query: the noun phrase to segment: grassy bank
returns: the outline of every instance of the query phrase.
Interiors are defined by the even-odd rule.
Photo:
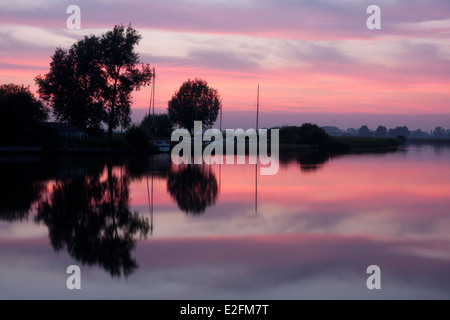
[[[434,138],[410,138],[412,139],[408,139],[408,143],[428,144],[450,144],[450,139],[442,138],[444,139]]]

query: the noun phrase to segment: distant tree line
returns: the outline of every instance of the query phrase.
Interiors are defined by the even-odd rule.
[[[280,143],[281,146],[295,146],[298,148],[312,149],[345,152],[358,149],[377,149],[394,148],[399,146],[405,142],[405,139],[401,134],[394,137],[378,137],[370,136],[370,130],[365,126],[363,126],[362,133],[367,133],[367,136],[349,135],[336,136],[332,136],[326,132],[324,128],[319,127],[315,124],[305,123],[300,126],[282,126],[279,133]]]
[[[439,126],[432,130],[428,132],[421,129],[413,130],[409,130],[408,126],[398,126],[394,128],[389,129],[384,126],[380,125],[374,130],[369,129],[367,125],[362,125],[359,129],[351,128],[346,129],[348,130],[343,130],[333,126],[326,126],[322,127],[327,133],[333,136],[355,136],[364,137],[387,138],[392,138],[403,137],[406,139],[410,138],[414,138],[445,139],[450,139],[450,129],[444,129],[443,127]]]
[[[399,126],[394,128],[388,129],[384,126],[379,125],[376,130],[372,131],[366,126],[362,126],[358,131],[358,136],[369,137],[391,137],[393,138],[401,136],[407,139],[408,138],[450,138],[450,130],[446,130],[439,126],[430,132],[426,132],[419,129],[413,131],[409,130],[407,126]]]

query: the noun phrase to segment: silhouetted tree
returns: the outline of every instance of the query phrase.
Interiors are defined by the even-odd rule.
[[[109,116],[108,127],[108,135],[112,136],[112,130],[121,125],[126,129],[130,124],[130,116],[131,94],[133,90],[139,90],[140,86],[145,85],[150,83],[153,74],[148,64],[141,64],[139,60],[139,55],[134,51],[134,47],[139,43],[142,37],[137,31],[130,26],[126,28],[123,26],[115,26],[113,30],[103,34],[100,40],[102,51],[102,67],[105,72],[107,86],[105,87],[104,95]]]
[[[204,126],[207,127],[211,126],[216,121],[221,105],[221,100],[217,90],[210,88],[205,80],[200,79],[190,80],[183,83],[178,91],[177,90],[168,103],[168,114],[171,122],[174,124],[192,131],[195,120],[202,121]]]
[[[125,137],[130,145],[134,146],[137,150],[142,151],[148,151],[151,146],[151,136],[148,130],[140,126],[133,124],[125,133]]]
[[[389,137],[393,137],[395,138],[399,137],[408,138],[410,134],[410,132],[407,126],[403,126],[401,127],[397,127],[394,129],[389,129],[388,134]]]
[[[147,129],[150,133],[156,137],[161,138],[167,138],[171,136],[173,128],[173,126],[167,114],[158,114],[153,117],[152,115],[146,115],[142,121],[140,126]]]
[[[421,130],[422,129],[418,129],[416,130],[412,132],[411,132],[410,136],[413,138],[424,138],[428,136],[428,133]]]
[[[436,138],[443,138],[445,135],[445,130],[441,127],[439,126],[434,129],[433,134]]]
[[[102,96],[105,81],[101,65],[101,56],[102,52],[98,36],[87,36],[72,45],[70,49],[57,48],[53,56],[50,65],[50,71],[43,76],[39,75],[34,79],[38,87],[38,92],[43,100],[47,101],[52,108],[53,115],[59,120],[88,130],[92,132],[100,131],[102,122],[106,120],[106,113],[104,109],[104,100]]]
[[[370,137],[372,135],[371,132],[367,126],[368,125],[364,125],[359,129],[358,134],[359,136],[364,137]]]
[[[129,276],[137,267],[137,263],[131,256],[131,252],[135,247],[135,235],[146,236],[149,230],[149,225],[146,218],[139,217],[137,211],[133,214],[129,210],[129,193],[128,189],[129,179],[126,174],[119,179],[112,171],[112,166],[108,163],[106,180],[101,180],[101,173],[87,175],[64,182],[57,183],[50,197],[39,204],[36,221],[45,223],[49,230],[49,234],[53,248],[58,252],[64,248],[77,260],[85,264],[92,265],[97,264],[109,272],[113,276]]]
[[[349,128],[346,130],[346,134],[351,136],[355,136],[358,135],[358,130],[354,128]]]
[[[114,129],[120,126],[127,129],[131,123],[130,114],[131,96],[132,90],[138,90],[142,86],[150,83],[152,72],[148,64],[140,63],[138,54],[133,50],[141,38],[137,31],[130,26],[126,28],[120,25],[100,36],[88,36],[72,45],[70,49],[57,48],[52,58],[49,73],[43,76],[39,75],[35,78],[40,96],[52,106],[54,115],[60,120],[74,125],[93,130],[99,130],[101,123],[105,122],[108,127],[108,135],[111,136]]]
[[[307,123],[303,123],[301,127],[293,126],[284,126],[280,128],[280,143],[295,144],[311,144],[320,146],[324,144],[328,141],[330,137],[323,129],[319,127],[315,124]]]
[[[218,186],[216,178],[212,171],[198,165],[178,165],[175,170],[173,167],[169,172],[167,184],[167,188],[172,198],[177,201],[178,206],[182,211],[196,215],[203,213],[207,207],[212,205],[215,203],[218,193]]]
[[[384,126],[380,126],[382,125],[378,126],[375,132],[375,136],[378,137],[386,137],[387,135],[387,128]]]
[[[48,116],[48,109],[38,100],[34,96],[30,91],[29,87],[20,86],[12,83],[0,85],[0,144],[26,143],[26,133],[28,128],[41,121],[45,121]]]

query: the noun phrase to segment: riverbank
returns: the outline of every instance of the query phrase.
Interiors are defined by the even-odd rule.
[[[108,139],[94,139],[83,141],[71,141],[59,144],[49,144],[42,146],[0,146],[0,154],[38,154],[42,153],[81,154],[122,153],[141,153],[146,154],[159,153],[158,148],[144,149],[138,148],[129,144],[125,140],[114,138]],[[307,143],[299,144],[280,144],[280,149],[289,150],[317,150],[337,152],[349,152],[363,150],[372,150],[396,148],[403,144],[401,140],[397,139],[370,138],[352,137],[332,137],[324,143],[318,144]],[[249,145],[247,143],[244,151],[248,152]],[[270,151],[270,142],[267,147]],[[235,152],[237,152],[237,147],[235,144]],[[170,148],[174,147],[172,142]],[[224,145],[224,152],[227,145]]]
[[[405,139],[395,138],[386,138],[364,137],[357,137],[344,136],[340,137],[333,137],[329,138],[336,144],[331,143],[330,148],[337,146],[337,149],[341,149],[347,151],[372,150],[387,149],[398,148],[405,143]]]
[[[344,152],[365,151],[389,149],[395,149],[403,145],[404,145],[404,140],[400,139],[388,138],[355,137],[346,136],[340,137],[331,137],[317,144],[280,144],[280,149],[291,150],[318,150],[332,152]]]
[[[450,139],[440,138],[411,138],[413,139],[408,139],[408,143],[417,144],[443,144],[450,145]]]

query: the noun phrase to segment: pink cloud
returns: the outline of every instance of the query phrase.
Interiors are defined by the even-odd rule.
[[[327,1],[319,3],[307,2],[301,3],[262,1],[260,5],[231,3],[213,6],[189,2],[134,2],[132,6],[127,4],[95,2],[81,6],[82,10],[83,28],[111,28],[114,24],[131,22],[139,30],[157,30],[188,35],[198,43],[184,44],[185,57],[153,56],[151,50],[142,53],[143,60],[157,67],[157,90],[156,105],[158,112],[164,112],[173,93],[188,78],[203,77],[222,95],[225,111],[253,110],[255,102],[255,87],[260,83],[263,110],[268,113],[282,113],[288,121],[291,113],[342,114],[435,114],[436,121],[448,111],[450,77],[446,71],[450,66],[446,58],[445,35],[449,32],[445,24],[427,23],[422,22],[446,19],[442,14],[448,6],[447,2],[435,0],[432,5],[380,2],[383,12],[383,30],[371,32],[365,27],[366,9],[362,4],[339,4]],[[47,72],[53,48],[46,43],[43,49],[23,42],[12,34],[2,36],[8,45],[1,49],[0,83],[13,82],[33,85],[35,75]],[[77,38],[74,34],[65,31],[65,4],[54,7],[31,10],[2,11],[2,23],[18,26],[25,25],[47,29],[60,36]],[[134,95],[134,105],[139,115],[148,107],[149,91],[144,90]],[[233,44],[227,43],[230,35],[247,39]],[[164,47],[164,43],[152,43],[152,39],[145,39],[154,47]],[[268,125],[279,125],[283,123],[273,122]],[[205,35],[212,37],[199,38]],[[349,41],[357,41],[351,45]]]

